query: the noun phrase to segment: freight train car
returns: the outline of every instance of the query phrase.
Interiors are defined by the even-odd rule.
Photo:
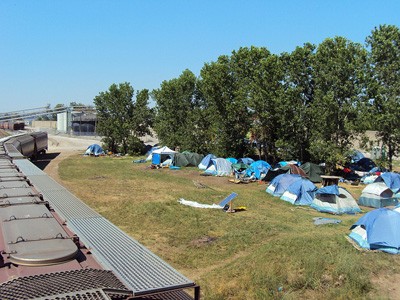
[[[10,120],[8,121],[4,121],[0,122],[0,129],[11,130],[16,130],[14,131],[23,130],[25,129],[25,123],[22,121],[14,121]]]
[[[44,154],[48,149],[48,136],[47,132],[31,132],[33,133],[28,133],[34,138],[35,142],[35,155],[42,154]]]
[[[27,134],[16,137],[12,137],[5,143],[7,144],[11,144],[24,156],[30,158],[28,157],[32,157],[36,154],[35,151],[35,139],[31,135]]]
[[[110,300],[147,299],[184,300],[200,298],[200,287],[177,271],[164,261],[85,204],[23,156],[16,148],[28,142],[33,137],[28,134],[0,140],[0,300],[35,299],[87,299]]]
[[[8,137],[8,139],[3,143],[6,145],[11,145],[20,153],[25,157],[30,158],[36,158],[37,156],[46,152],[48,148],[48,134],[45,132],[33,132],[31,133],[21,134],[13,136]]]

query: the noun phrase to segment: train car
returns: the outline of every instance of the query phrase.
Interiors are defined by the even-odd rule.
[[[200,299],[200,287],[194,282],[187,278],[149,250],[92,209],[37,167],[16,150],[25,141],[29,140],[24,134],[11,138],[0,139],[0,250],[0,299],[5,300],[34,299],[67,299],[76,300],[80,299],[117,300],[140,299],[178,300]]]
[[[36,152],[35,151],[35,139],[31,135],[25,134],[27,135],[22,135],[15,137],[11,137],[10,140],[5,143],[9,143],[13,144],[16,149],[24,156],[28,158],[35,156]]]
[[[15,121],[14,121],[12,125],[12,129],[16,131],[19,130],[24,130],[25,126],[25,123],[23,121],[17,120]]]
[[[3,129],[8,130],[9,128],[9,121],[2,121],[0,124],[0,128]]]
[[[48,136],[47,132],[33,132],[29,134],[35,139],[35,153],[36,155],[40,154],[44,154],[48,149]]]

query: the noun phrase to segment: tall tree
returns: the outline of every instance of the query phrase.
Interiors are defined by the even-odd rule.
[[[345,159],[346,154],[350,149],[352,145],[352,141],[357,132],[357,126],[359,102],[365,98],[365,84],[366,50],[360,44],[354,43],[342,37],[327,38],[319,45],[315,55],[315,59],[313,67],[315,74],[315,90],[312,108],[313,120],[313,126],[311,134],[310,152],[316,161],[325,161],[329,167],[334,166],[337,162]]]
[[[279,137],[277,144],[281,150],[282,159],[291,159],[296,158],[304,162],[310,160],[310,155],[308,151],[311,133],[312,123],[310,108],[313,102],[314,96],[314,77],[313,64],[315,52],[315,46],[308,43],[302,47],[298,47],[291,53],[283,53],[281,56],[284,72],[284,78],[283,82],[284,88],[284,95],[280,102],[280,119],[279,123],[283,125],[279,127]]]
[[[134,89],[128,82],[118,84],[112,84],[108,91],[99,93],[94,99],[94,103],[96,107],[98,124],[97,125],[97,131],[104,136],[103,141],[108,149],[113,152],[118,152],[127,153],[131,145],[132,141],[138,141],[135,139],[131,137],[140,137],[147,133],[149,124],[147,118],[149,118],[149,109],[147,105],[148,96],[146,96],[146,91],[142,91],[138,93],[138,99],[137,104],[133,102]],[[141,114],[140,118],[137,114]]]
[[[200,73],[201,77],[201,82],[200,87],[202,96],[204,100],[206,117],[210,125],[209,126],[207,142],[209,151],[220,156],[228,156],[241,157],[244,153],[246,148],[245,139],[246,135],[249,131],[249,127],[251,119],[247,103],[246,95],[245,91],[239,89],[240,83],[237,66],[237,62],[232,61],[230,56],[220,56],[216,62],[212,62],[204,65]]]
[[[149,101],[150,97],[148,89],[144,89],[136,92],[136,99],[133,103],[133,107],[132,116],[130,119],[130,135],[127,142],[129,149],[128,153],[135,154],[140,153],[143,149],[143,144],[140,139],[142,137],[146,135],[152,135],[151,128],[153,123],[154,117],[154,110],[149,107]]]
[[[366,40],[368,46],[370,46],[369,65],[371,69],[371,73],[368,89],[371,100],[372,115],[374,119],[374,129],[378,131],[378,135],[384,146],[387,147],[387,154],[390,171],[392,168],[392,163],[393,157],[400,152],[400,32],[399,28],[393,25],[382,25],[373,30],[371,34]]]
[[[281,112],[279,109],[279,103],[281,100],[283,90],[282,87],[283,73],[281,61],[277,55],[273,55],[265,48],[258,48],[252,47],[249,51],[246,66],[252,66],[251,70],[247,71],[249,91],[248,99],[247,103],[251,114],[251,119],[250,129],[252,137],[255,141],[258,148],[260,157],[270,161],[276,161],[278,155],[277,150],[277,142],[279,138],[279,128],[283,124],[280,124],[279,119]]]
[[[160,141],[164,144],[170,147],[179,147],[182,149],[197,151],[191,147],[193,146],[192,140],[196,133],[196,127],[193,123],[193,115],[197,108],[198,104],[196,100],[196,83],[197,79],[193,73],[189,70],[184,70],[179,78],[172,79],[168,81],[163,81],[160,88],[152,91],[152,96],[156,102],[156,115],[154,123],[154,128]]]

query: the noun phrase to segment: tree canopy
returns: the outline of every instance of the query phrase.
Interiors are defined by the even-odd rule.
[[[374,29],[369,37],[367,37],[367,45],[371,48],[369,54],[370,79],[368,87],[371,107],[371,116],[374,121],[374,129],[378,131],[378,134],[383,144],[388,150],[388,154],[389,168],[392,169],[392,162],[393,156],[399,153],[400,149],[400,29],[391,25],[383,25]]]
[[[148,105],[149,96],[147,90],[138,91],[135,103],[133,100],[134,90],[130,83],[125,82],[118,85],[114,84],[110,86],[108,91],[102,92],[94,98],[94,102],[97,112],[97,131],[104,136],[103,141],[107,149],[115,153],[120,152],[125,154],[129,151],[140,151],[142,146],[139,140],[140,137],[150,133],[150,127],[152,120],[152,115]]]
[[[94,99],[99,112],[99,130],[105,135],[111,148],[121,145],[124,150],[128,148],[127,136],[139,137],[148,132],[151,124],[162,144],[205,154],[211,153],[224,157],[243,157],[249,155],[272,161],[295,159],[302,161],[324,162],[331,166],[345,160],[353,146],[352,142],[364,131],[371,128],[377,130],[382,144],[387,147],[390,167],[393,156],[399,153],[400,131],[400,29],[391,25],[380,25],[367,37],[365,46],[342,37],[328,38],[318,45],[306,43],[290,53],[273,54],[265,47],[242,47],[228,55],[221,55],[214,61],[205,63],[197,77],[189,70],[184,70],[179,77],[163,81],[158,89],[151,91],[144,90],[136,94],[136,104],[132,103],[133,90],[128,83],[110,86],[109,91],[101,93]],[[154,111],[148,108],[149,95],[155,100]]]

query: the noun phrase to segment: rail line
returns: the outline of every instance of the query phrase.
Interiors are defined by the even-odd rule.
[[[111,299],[119,300],[134,299],[160,299],[173,300],[200,299],[200,286],[180,273],[167,263],[92,209],[32,163],[29,158],[39,155],[47,150],[47,132],[22,134],[0,139],[0,298],[4,300],[31,299]]]

